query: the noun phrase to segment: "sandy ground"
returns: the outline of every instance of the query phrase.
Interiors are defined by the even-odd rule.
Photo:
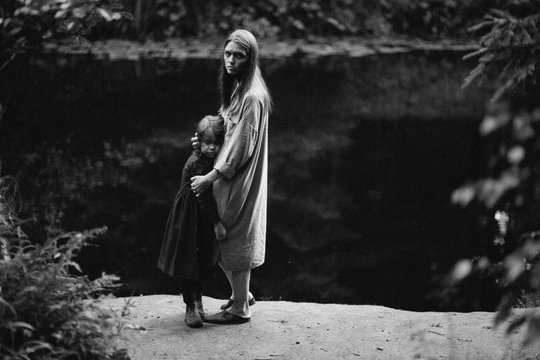
[[[540,345],[523,347],[523,329],[508,336],[504,336],[504,326],[493,330],[494,313],[484,312],[462,313],[416,312],[397,310],[380,306],[303,303],[280,301],[259,301],[252,308],[252,321],[246,324],[234,325],[222,325],[206,324],[200,329],[189,329],[183,321],[184,309],[181,296],[155,295],[136,297],[129,300],[128,313],[124,318],[126,326],[118,346],[127,349],[132,360],[173,359],[244,359],[248,360],[323,359],[512,359],[540,359]],[[223,300],[204,297],[203,302],[208,313],[217,312]],[[118,310],[126,304],[127,298],[108,299],[105,305]]]

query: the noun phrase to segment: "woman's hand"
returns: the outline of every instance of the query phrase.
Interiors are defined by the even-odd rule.
[[[214,229],[216,240],[221,241],[225,239],[228,232],[220,220],[218,223],[214,224]]]
[[[198,175],[191,178],[191,188],[197,197],[198,196],[208,189],[209,186],[215,181],[221,177],[221,175],[215,168],[207,174],[203,176]]]
[[[198,133],[195,133],[194,137],[190,138],[190,142],[191,140],[193,150],[197,150],[199,148],[200,142],[199,143]]]
[[[196,196],[198,196],[208,189],[208,187],[212,184],[212,180],[211,182],[206,175],[204,176],[195,176],[191,178],[191,188],[193,192]]]

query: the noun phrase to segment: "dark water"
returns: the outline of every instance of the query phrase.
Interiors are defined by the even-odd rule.
[[[383,55],[363,58],[332,57],[318,58],[263,59],[263,68],[276,104],[270,127],[269,209],[266,263],[252,273],[252,290],[258,298],[383,305],[412,310],[443,309],[439,301],[430,297],[438,285],[435,276],[445,272],[455,259],[485,251],[486,236],[469,216],[449,204],[450,193],[463,182],[480,174],[483,164],[483,150],[476,131],[490,90],[482,89],[459,90],[459,86],[469,67],[456,52]],[[5,172],[21,173],[22,192],[38,211],[52,213],[45,203],[52,203],[63,210],[61,225],[70,230],[106,225],[110,228],[98,247],[86,249],[79,260],[89,273],[115,272],[121,275],[125,284],[120,294],[178,293],[179,285],[155,269],[164,224],[178,184],[182,166],[190,152],[189,138],[196,120],[217,110],[216,72],[217,63],[214,59],[111,61],[77,58],[49,57],[33,65],[19,80],[1,133]],[[224,275],[219,272],[206,288],[209,296],[228,297]]]

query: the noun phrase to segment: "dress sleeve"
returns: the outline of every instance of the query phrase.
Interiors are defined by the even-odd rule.
[[[250,158],[253,153],[254,148],[257,141],[259,125],[261,118],[261,105],[259,100],[253,96],[248,96],[245,100],[239,115],[238,122],[226,131],[232,131],[232,133],[226,147],[221,150],[215,163],[214,168],[222,174],[225,178],[231,179],[235,174]]]
[[[191,177],[193,172],[192,167],[192,161],[191,163],[189,158],[184,165],[183,170],[182,168],[181,183],[181,188],[185,188],[183,187],[188,186],[191,184]]]

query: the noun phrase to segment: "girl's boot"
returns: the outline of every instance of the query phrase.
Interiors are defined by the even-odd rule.
[[[186,305],[186,309],[185,316],[184,320],[187,325],[188,326],[192,328],[199,328],[203,326],[203,322],[198,310],[197,306],[194,304],[190,304],[192,305]]]
[[[202,299],[197,299],[195,303],[195,307],[199,314],[202,320],[203,320],[206,318],[206,314],[203,306]]]

